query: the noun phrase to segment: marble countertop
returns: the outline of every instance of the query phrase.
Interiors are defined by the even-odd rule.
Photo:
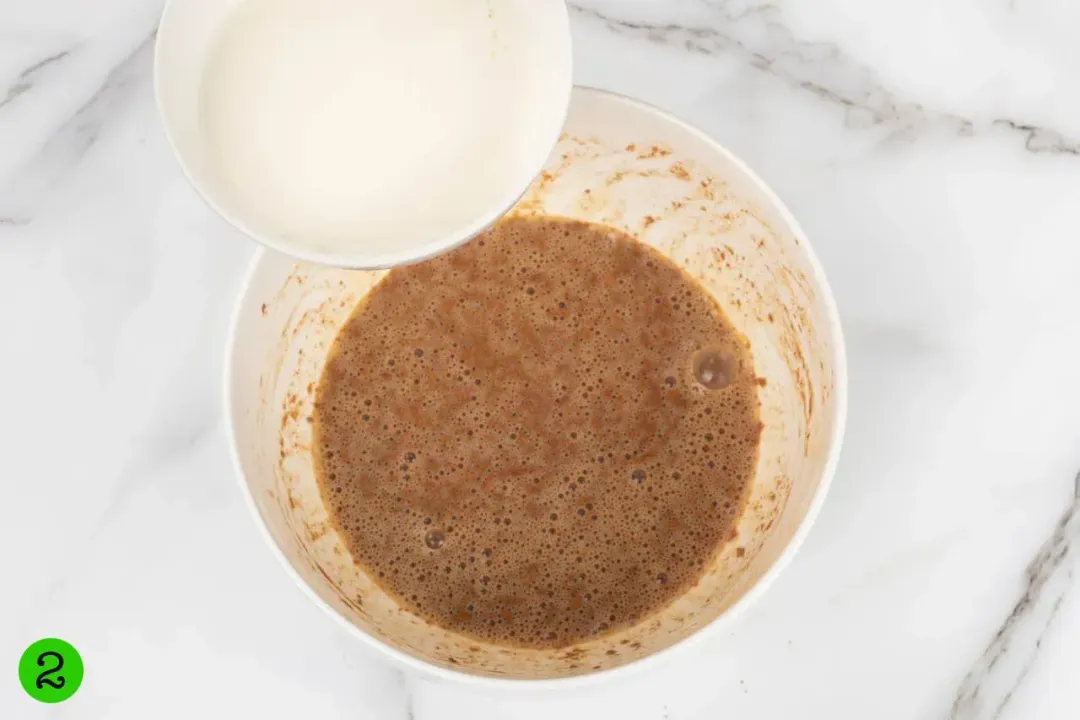
[[[1080,84],[1079,6],[1066,0],[773,0],[582,0],[572,6],[577,81],[640,97],[706,129],[756,169],[799,217],[831,278],[847,331],[851,373],[850,421],[843,458],[824,511],[800,554],[769,591],[735,625],[654,672],[574,692],[492,692],[433,682],[400,671],[346,634],[301,594],[264,546],[232,477],[219,404],[225,322],[253,245],[222,224],[184,182],[163,137],[152,98],[150,56],[161,0],[0,1],[0,256],[4,407],[0,420],[5,516],[0,526],[0,560],[6,582],[0,612],[0,718],[451,718],[834,719],[1073,720],[1080,716],[1080,592],[1074,587],[1080,532]],[[65,704],[42,706],[21,693],[13,667],[26,644],[44,635],[64,637],[79,647],[87,667],[83,689]]]

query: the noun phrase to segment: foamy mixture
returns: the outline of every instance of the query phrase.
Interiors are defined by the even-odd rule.
[[[393,270],[362,301],[336,337],[317,389],[313,419],[316,474],[332,520],[356,561],[406,608],[451,631],[508,646],[559,647],[635,624],[668,604],[694,584],[722,545],[731,539],[755,472],[761,428],[757,387],[747,341],[730,325],[715,301],[695,280],[654,250],[611,228],[547,217],[505,219],[464,247],[430,261]]]
[[[230,17],[207,60],[199,107],[216,192],[224,199],[224,210],[252,229],[317,251],[391,254],[425,246],[486,217],[488,222],[509,206],[537,172],[555,140],[562,98],[551,95],[562,58],[537,46],[551,37],[531,27],[522,0],[245,0]]]

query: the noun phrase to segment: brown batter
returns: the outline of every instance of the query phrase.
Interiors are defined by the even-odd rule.
[[[511,646],[559,647],[634,624],[665,606],[694,584],[719,547],[733,535],[756,464],[760,428],[755,380],[747,344],[696,281],[658,253],[619,231],[580,222],[547,217],[506,219],[462,248],[432,260],[393,270],[365,297],[337,337],[318,387],[314,420],[317,474],[331,517],[356,560],[407,608],[452,631]]]

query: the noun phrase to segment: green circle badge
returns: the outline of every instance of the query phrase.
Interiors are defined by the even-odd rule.
[[[33,698],[41,702],[52,703],[62,702],[75,694],[82,682],[84,673],[83,661],[77,650],[68,642],[55,638],[45,638],[32,643],[21,656],[18,668],[19,680],[25,691]]]

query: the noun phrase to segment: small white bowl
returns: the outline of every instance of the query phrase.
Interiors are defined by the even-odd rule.
[[[341,267],[377,269],[418,261],[455,247],[477,234],[510,209],[538,174],[563,129],[572,86],[570,32],[564,0],[503,0],[473,1],[463,22],[473,40],[480,36],[492,46],[479,66],[500,74],[498,85],[463,76],[460,91],[443,92],[446,83],[435,83],[438,95],[453,102],[457,125],[446,133],[456,139],[472,118],[456,99],[470,92],[491,100],[494,87],[525,87],[511,102],[491,107],[509,107],[506,139],[486,166],[487,183],[469,184],[470,163],[441,163],[441,179],[431,180],[420,164],[405,163],[411,170],[396,178],[408,193],[387,182],[391,204],[376,196],[375,176],[395,167],[391,158],[403,151],[416,161],[419,147],[447,147],[425,136],[410,144],[408,130],[396,137],[347,136],[351,147],[363,142],[381,162],[372,162],[371,177],[362,162],[348,161],[347,168],[357,168],[357,189],[348,189],[347,177],[329,182],[325,192],[314,182],[323,168],[299,168],[310,155],[261,122],[268,114],[229,116],[229,133],[222,134],[207,112],[207,97],[219,98],[214,108],[231,107],[236,95],[220,91],[221,66],[212,64],[226,37],[236,42],[233,20],[242,9],[249,23],[253,3],[273,3],[291,13],[298,26],[321,21],[319,43],[337,44],[317,66],[335,68],[337,76],[366,89],[373,80],[372,103],[348,105],[364,118],[371,114],[394,133],[414,119],[420,128],[442,128],[430,121],[437,112],[392,116],[395,107],[428,107],[429,95],[384,77],[372,67],[412,67],[409,55],[396,44],[376,63],[356,64],[334,63],[336,50],[353,48],[353,28],[360,44],[384,26],[376,16],[367,24],[367,10],[345,2],[340,31],[335,1],[275,0],[167,0],[157,36],[154,73],[155,93],[165,130],[185,175],[207,203],[232,225],[271,249],[308,261]],[[281,65],[278,44],[233,45],[231,62],[250,62],[249,72]],[[431,20],[416,26],[403,22],[386,33],[405,32],[417,47],[433,47],[417,38],[442,39],[440,23]],[[248,126],[272,152],[221,159],[237,146],[226,139],[246,136]],[[269,156],[289,165],[287,172],[262,173],[256,166]],[[331,209],[344,209],[346,220],[336,225],[321,199],[335,197]],[[447,47],[473,49],[475,43],[453,34]],[[311,119],[329,118],[348,129],[353,124],[313,108]],[[482,186],[486,188],[457,201],[447,200],[463,188]],[[400,87],[410,100],[402,104],[384,96]],[[366,199],[370,212],[349,216],[354,195],[359,209]],[[279,208],[294,200],[303,213],[295,217]],[[229,87],[243,93],[245,74],[236,74]],[[293,25],[278,20],[278,31],[290,40]],[[333,97],[339,86],[325,81],[327,97]],[[473,133],[469,148],[486,147]],[[216,68],[211,82],[204,82],[208,65]],[[306,79],[293,86],[269,84],[264,87],[308,87]],[[298,200],[308,188],[316,188],[307,200]],[[275,188],[291,188],[273,198]],[[297,26],[299,37],[312,30]],[[270,175],[281,180],[262,184]]]

